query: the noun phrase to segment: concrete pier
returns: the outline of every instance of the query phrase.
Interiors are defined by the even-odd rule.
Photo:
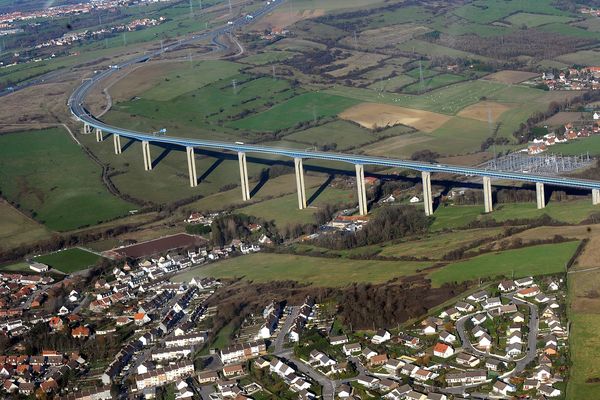
[[[537,182],[536,185],[536,189],[537,209],[541,209],[545,208],[545,193],[544,184],[542,183]]]
[[[85,123],[84,122],[83,129],[83,134],[90,134],[92,132],[92,128],[89,124]]]
[[[96,135],[96,141],[98,142],[102,142],[103,140],[103,133],[101,129],[97,128],[96,129],[95,131]]]
[[[194,151],[194,147],[188,146],[186,148],[187,155],[188,169],[190,184],[191,187],[196,187],[197,185],[197,177],[195,159]]]
[[[592,192],[592,199],[593,205],[599,205],[600,203],[600,189],[593,189]]]
[[[304,209],[307,207],[307,203],[305,189],[304,179],[303,162],[302,158],[294,158],[295,168],[295,172],[297,188],[298,200],[299,209]]]
[[[146,171],[148,171],[152,170],[152,161],[150,151],[149,142],[147,141],[142,141],[142,146],[144,161],[144,166]]]
[[[358,193],[359,211],[360,215],[367,215],[368,211],[368,205],[366,195],[366,190],[364,178],[364,166],[361,164],[355,164],[356,172],[356,181]]]
[[[122,149],[120,140],[120,136],[117,134],[113,134],[114,150],[117,155],[122,153]]]
[[[485,213],[489,213],[493,211],[493,202],[491,186],[491,178],[489,177],[485,177],[484,175],[483,180],[484,204],[485,206]]]
[[[242,194],[243,201],[247,201],[250,200],[250,194],[247,169],[246,154],[243,152],[238,152],[238,155],[240,171],[241,184]]]
[[[427,171],[422,171],[423,198],[425,215],[429,216],[433,215],[433,202],[431,184],[431,173]]]

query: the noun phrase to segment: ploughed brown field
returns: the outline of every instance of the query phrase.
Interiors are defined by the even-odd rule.
[[[402,125],[411,126],[418,130],[425,132],[432,132],[440,127],[452,117],[427,111],[413,109],[392,105],[376,103],[362,103],[349,108],[339,114],[340,118],[355,122],[364,127],[370,129],[389,126]]]
[[[171,250],[183,248],[190,246],[200,246],[206,244],[206,240],[200,237],[187,234],[177,234],[175,235],[169,236],[113,250],[116,253],[126,257],[137,258],[145,257],[160,253],[165,253]]]

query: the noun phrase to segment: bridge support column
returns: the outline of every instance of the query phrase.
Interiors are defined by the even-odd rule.
[[[364,166],[361,164],[355,164],[356,172],[356,181],[358,193],[359,213],[361,215],[367,215],[368,211],[366,195],[366,191],[364,177]]]
[[[146,171],[148,171],[152,170],[152,161],[150,151],[149,142],[147,141],[142,141],[142,146],[144,161],[144,166]]]
[[[592,199],[593,205],[599,205],[600,203],[600,189],[593,189],[592,192]]]
[[[117,155],[122,153],[122,151],[120,139],[120,135],[116,134],[113,134],[114,150]]]
[[[83,128],[83,134],[90,134],[92,131],[92,129],[90,125],[86,123],[84,123]]]
[[[541,209],[545,208],[545,195],[544,184],[542,183],[537,182],[536,184],[536,188],[537,208]]]
[[[102,142],[103,140],[103,133],[101,129],[97,128],[96,129],[95,131],[96,137],[97,142]]]
[[[485,213],[489,213],[493,211],[493,203],[491,185],[491,178],[489,177],[483,177],[483,187],[484,197]]]
[[[427,171],[422,171],[423,198],[425,215],[429,216],[433,215],[433,202],[431,184],[431,173]]]
[[[294,158],[295,167],[295,171],[297,188],[299,209],[304,209],[307,207],[307,203],[305,189],[304,179],[303,162],[302,158]]]
[[[186,149],[187,154],[188,168],[190,184],[191,187],[196,187],[197,185],[197,177],[195,159],[194,152],[194,148],[190,146],[187,146]]]
[[[243,201],[247,201],[250,200],[250,192],[249,188],[248,175],[246,158],[246,154],[243,152],[238,152],[239,165],[240,171],[241,182],[242,194]]]

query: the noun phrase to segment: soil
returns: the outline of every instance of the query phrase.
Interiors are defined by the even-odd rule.
[[[355,122],[366,128],[371,129],[378,127],[392,126],[400,124],[413,127],[418,130],[425,132],[431,132],[439,128],[452,117],[427,111],[413,109],[391,105],[375,103],[361,103],[342,112],[338,117]]]

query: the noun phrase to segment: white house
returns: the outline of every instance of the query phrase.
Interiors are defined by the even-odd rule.
[[[531,277],[527,277],[516,280],[515,281],[514,283],[519,287],[526,287],[532,285],[534,282],[533,277],[529,276]]]
[[[483,308],[487,310],[488,309],[500,306],[502,305],[501,300],[497,297],[493,297],[483,300],[481,303]]]
[[[506,383],[502,381],[498,380],[494,384],[492,388],[493,392],[496,393],[500,394],[504,396],[509,396],[509,394],[516,391],[516,387],[512,385]]]
[[[443,343],[437,343],[434,347],[433,351],[433,355],[437,357],[446,358],[450,357],[454,354],[454,350],[450,345]]]
[[[485,314],[477,314],[472,317],[471,320],[472,321],[474,325],[479,325],[486,321],[487,317]]]
[[[362,349],[360,343],[345,343],[342,348],[344,353],[346,356],[350,356],[353,354],[361,352]]]
[[[386,330],[380,330],[371,338],[372,343],[377,344],[381,344],[391,339],[391,333]]]
[[[456,336],[446,331],[442,331],[439,336],[442,341],[446,343],[451,344],[455,342],[457,338],[456,337]]]
[[[484,349],[488,349],[491,347],[492,343],[492,339],[490,335],[486,333],[482,335],[481,336],[478,341],[477,347]]]

